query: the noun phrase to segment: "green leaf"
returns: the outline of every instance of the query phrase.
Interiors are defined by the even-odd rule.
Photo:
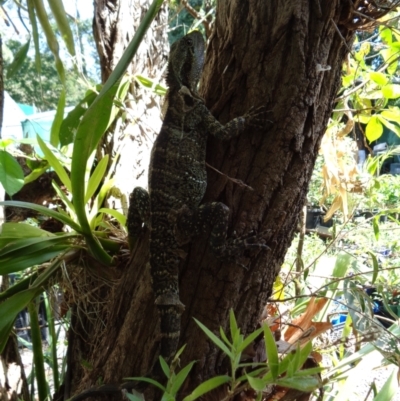
[[[0,248],[0,257],[4,259],[4,256],[11,257],[15,257],[21,255],[20,253],[27,254],[39,251],[53,246],[59,243],[66,242],[77,235],[71,234],[64,234],[63,236],[41,237],[15,239],[4,247]],[[0,272],[1,270],[3,266],[0,266]]]
[[[229,317],[230,325],[230,329],[232,341],[235,347],[238,346],[238,342],[240,334],[240,330],[238,328],[237,323],[235,318],[234,313],[232,309],[230,309]]]
[[[380,138],[383,132],[383,128],[382,124],[377,116],[372,116],[369,121],[366,127],[365,133],[367,138],[369,142],[372,142]]]
[[[350,254],[342,252],[337,255],[334,268],[332,274],[333,278],[340,278],[345,276],[348,269],[351,265],[353,258]],[[334,290],[336,290],[339,284],[339,283],[336,279],[329,287],[329,289]]]
[[[165,375],[168,379],[172,376],[171,375],[170,369],[168,365],[162,356],[159,356],[159,359],[161,367]]]
[[[13,327],[13,324],[19,312],[25,308],[26,308],[30,301],[43,291],[39,288],[33,288],[18,293],[9,298],[0,304],[0,316],[2,317],[0,320],[0,353],[2,353],[6,344],[8,340],[9,335]]]
[[[34,40],[35,54],[35,64],[36,70],[38,74],[41,74],[41,60],[40,55],[39,38],[37,22],[32,0],[28,0],[27,3],[28,13],[31,26],[32,30],[32,35]]]
[[[268,382],[264,379],[257,378],[255,377],[247,376],[247,379],[250,385],[255,391],[259,392],[264,390],[269,382]]]
[[[55,218],[55,219],[64,223],[77,232],[81,233],[81,229],[79,225],[78,225],[71,219],[67,216],[63,215],[63,214],[47,208],[43,206],[32,203],[27,202],[15,201],[4,201],[0,202],[0,206],[6,206],[26,208],[34,210],[47,216]]]
[[[392,123],[385,119],[382,115],[378,115],[379,120],[388,128],[392,131],[396,133],[399,137],[400,135],[400,127],[397,125]]]
[[[55,171],[61,182],[65,185],[69,192],[73,192],[72,191],[71,181],[68,175],[64,168],[61,164],[58,159],[41,138],[38,134],[36,137],[39,145],[45,157],[51,166]]]
[[[207,380],[194,389],[192,393],[184,398],[183,401],[193,401],[200,397],[206,393],[211,391],[216,388],[228,382],[232,379],[228,376],[217,376]]]
[[[400,110],[398,107],[394,107],[387,110],[383,110],[380,115],[386,119],[387,120],[394,121],[400,124]]]
[[[64,87],[61,91],[59,101],[57,107],[56,113],[51,127],[50,142],[52,146],[56,147],[58,146],[60,142],[59,137],[60,129],[62,122],[64,118],[64,112],[66,100],[66,92]]]
[[[91,198],[97,189],[99,185],[103,179],[107,168],[109,158],[106,154],[99,162],[89,180],[89,181],[84,202],[87,203]]]
[[[2,260],[2,265],[0,269],[0,274],[7,274],[16,272],[21,271],[27,268],[47,262],[58,256],[58,255],[70,247],[63,245],[58,245],[50,248],[45,252],[43,250],[36,252],[28,254],[29,258],[27,255],[22,255],[18,257],[11,258],[10,260]]]
[[[382,40],[385,44],[390,45],[392,42],[392,30],[388,28],[382,26],[379,28],[383,28],[380,31],[380,36]]]
[[[19,70],[23,64],[26,58],[30,45],[30,40],[29,38],[28,42],[21,46],[20,48],[15,55],[13,60],[9,66],[8,65],[6,77],[7,79],[11,79]]]
[[[73,142],[78,127],[82,116],[83,116],[87,109],[88,105],[92,104],[97,95],[97,93],[93,91],[89,91],[85,97],[74,109],[70,111],[62,122],[60,127],[59,138],[61,146],[65,146]]]
[[[156,81],[144,76],[140,75],[135,75],[134,78],[138,83],[147,88],[150,89],[155,93],[159,95],[164,96],[167,92],[167,88],[161,85]]]
[[[0,183],[4,188],[7,193],[11,196],[18,192],[22,188],[24,184],[24,176],[23,171],[21,167],[17,161],[7,152],[3,150],[0,150]]]
[[[307,377],[301,376],[303,377],[298,377],[286,378],[286,377],[276,380],[276,384],[280,386],[291,388],[304,392],[312,392],[317,388],[321,386],[321,381],[316,377],[311,376]]]
[[[167,389],[158,382],[152,379],[144,377],[127,377],[129,378],[124,378],[124,380],[128,380],[141,381],[152,384],[153,385],[161,390],[161,391],[165,392],[166,390]]]
[[[386,84],[382,89],[382,93],[385,98],[392,99],[397,99],[399,96],[400,98],[400,85],[396,84]]]
[[[97,212],[110,215],[116,219],[120,225],[124,227],[126,223],[126,216],[119,212],[113,209],[106,208],[102,208]]]
[[[395,396],[398,389],[398,384],[397,371],[393,370],[392,374],[389,377],[376,396],[373,400],[374,401],[388,401],[394,399]]]
[[[192,361],[179,372],[173,380],[173,381],[170,392],[172,395],[176,395],[184,382],[186,379],[190,371],[195,363],[195,361]]]
[[[263,332],[263,328],[262,327],[258,329],[245,338],[239,346],[238,345],[237,351],[240,352],[244,351],[246,347],[247,347]]]
[[[197,324],[203,331],[212,342],[216,345],[231,359],[235,358],[234,357],[232,353],[228,348],[220,339],[198,320],[194,318],[194,319]]]
[[[28,3],[32,2],[36,12],[36,14],[44,32],[46,37],[47,43],[55,59],[55,65],[61,81],[65,87],[65,73],[63,64],[61,59],[59,55],[59,47],[57,39],[53,31],[47,14],[44,5],[43,0],[28,0]]]
[[[376,240],[379,240],[380,233],[379,220],[379,216],[376,216],[372,219],[373,229]]]
[[[387,84],[389,80],[385,73],[378,72],[370,72],[369,75],[371,80],[372,80],[379,85],[381,85],[382,86]]]
[[[28,304],[28,308],[30,320],[31,332],[32,344],[33,356],[35,372],[35,378],[37,382],[38,390],[39,401],[46,401],[49,397],[47,381],[46,378],[42,344],[41,337],[41,331],[39,323],[38,314],[35,305],[34,300]]]
[[[140,397],[134,394],[133,394],[126,392],[124,396],[128,398],[128,400],[133,401],[142,401],[145,399],[142,397]]]
[[[62,0],[48,0],[52,13],[55,18],[58,28],[61,34],[62,39],[63,39],[67,49],[71,56],[75,57],[75,51],[74,40],[71,28],[66,14]]]
[[[279,374],[279,359],[277,346],[274,338],[269,326],[265,325],[263,327],[264,332],[265,346],[267,358],[267,362],[270,369],[270,372],[273,380],[275,381]]]
[[[371,281],[372,284],[374,284],[377,278],[379,271],[379,266],[378,261],[375,254],[373,252],[369,251],[368,250],[368,254],[371,256],[373,267],[373,275]]]
[[[74,207],[72,203],[68,198],[65,193],[61,189],[55,181],[53,181],[52,184],[52,186],[64,204],[67,210],[71,217],[73,217],[75,216],[75,212]]]

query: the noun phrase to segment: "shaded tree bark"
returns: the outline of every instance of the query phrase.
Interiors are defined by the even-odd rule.
[[[210,39],[201,88],[206,103],[220,121],[225,122],[244,113],[252,106],[267,105],[271,111],[272,128],[259,127],[227,143],[209,139],[207,162],[224,174],[210,170],[208,188],[204,201],[219,200],[231,208],[231,233],[243,234],[252,230],[261,231],[268,230],[267,241],[270,251],[251,255],[247,260],[248,269],[220,262],[208,251],[208,237],[197,238],[187,249],[188,255],[181,265],[180,282],[181,300],[187,306],[182,318],[181,343],[188,344],[181,358],[183,367],[188,361],[197,360],[183,391],[187,393],[197,384],[216,374],[224,374],[227,369],[224,356],[204,335],[193,321],[193,316],[215,332],[228,326],[229,309],[233,309],[243,333],[248,333],[255,329],[262,309],[271,293],[272,286],[294,234],[305,199],[319,145],[327,124],[340,83],[340,71],[358,23],[362,23],[353,13],[348,1],[338,0],[328,1],[308,0],[267,2],[263,0],[227,0],[218,2],[215,30]],[[123,271],[121,281],[110,290],[106,314],[106,327],[100,332],[90,333],[99,342],[85,354],[92,367],[74,382],[72,393],[78,393],[98,383],[99,379],[106,383],[121,383],[124,377],[143,375],[149,372],[158,355],[159,338],[158,319],[151,288],[149,270],[146,266],[148,258],[148,233],[141,238],[133,252],[131,264]],[[234,184],[229,177],[243,180],[253,191]]]

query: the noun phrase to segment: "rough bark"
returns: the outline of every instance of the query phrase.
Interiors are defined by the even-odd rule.
[[[211,138],[208,149],[208,163],[224,173],[219,174],[210,169],[208,188],[205,201],[220,200],[231,208],[231,233],[243,234],[253,229],[257,231],[270,230],[266,242],[272,250],[253,255],[248,260],[248,269],[218,262],[208,249],[208,237],[199,238],[187,248],[188,256],[181,266],[180,284],[181,300],[187,306],[182,318],[181,344],[188,344],[181,359],[183,367],[189,360],[197,360],[183,393],[187,392],[201,381],[226,371],[224,357],[202,333],[193,320],[194,316],[216,333],[220,326],[227,328],[230,307],[234,310],[239,325],[245,333],[252,331],[256,326],[286,252],[293,238],[322,136],[325,130],[339,86],[341,66],[353,34],[352,28],[345,28],[343,21],[352,21],[347,1],[337,0],[328,1],[308,0],[267,2],[263,0],[227,0],[218,2],[215,30],[210,40],[202,85],[202,92],[207,104],[221,122],[225,122],[255,106],[268,105],[274,125],[270,130],[255,129],[228,143],[221,143]],[[100,377],[104,383],[120,383],[124,377],[147,374],[158,353],[158,318],[146,263],[148,258],[148,234],[138,242],[129,266],[109,296],[105,331],[90,334],[99,339],[99,345],[92,347],[87,356],[92,366],[73,389],[74,394],[97,384]],[[252,192],[234,183],[228,177],[240,179],[253,188]],[[320,70],[327,66],[330,70]]]

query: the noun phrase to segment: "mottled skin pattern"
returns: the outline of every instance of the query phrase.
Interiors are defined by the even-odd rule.
[[[203,65],[205,44],[201,34],[195,30],[172,45],[169,59],[167,81],[169,89],[167,96],[167,108],[162,128],[154,144],[151,155],[149,174],[149,194],[142,188],[135,188],[131,195],[128,219],[128,228],[130,240],[136,238],[141,233],[143,221],[150,229],[150,267],[156,304],[159,310],[161,323],[161,355],[170,362],[177,349],[180,332],[180,316],[184,307],[179,298],[178,276],[180,259],[186,256],[179,246],[189,241],[192,236],[211,230],[210,244],[215,254],[222,259],[233,259],[245,249],[252,246],[266,248],[257,236],[251,236],[237,240],[226,240],[229,211],[227,205],[217,202],[200,205],[206,189],[207,179],[205,162],[207,137],[211,135],[223,140],[231,138],[241,133],[247,125],[257,125],[264,120],[264,109],[254,110],[223,125],[214,118],[196,91]]]

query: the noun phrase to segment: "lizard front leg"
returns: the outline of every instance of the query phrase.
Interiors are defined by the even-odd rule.
[[[143,224],[149,225],[150,215],[150,200],[148,192],[144,189],[140,187],[136,187],[130,195],[129,201],[129,205],[127,221],[128,239],[129,245],[131,249],[136,241],[143,229]]]

